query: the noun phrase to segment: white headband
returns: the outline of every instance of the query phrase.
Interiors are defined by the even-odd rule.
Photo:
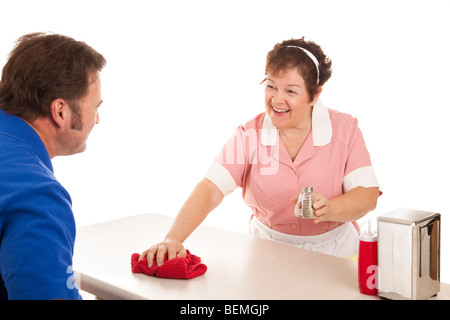
[[[300,49],[307,54],[314,63],[317,71],[317,86],[319,83],[319,63],[316,57],[309,51],[304,48],[298,46],[288,45],[289,46],[284,46],[281,48],[285,47],[289,47],[296,48]]]

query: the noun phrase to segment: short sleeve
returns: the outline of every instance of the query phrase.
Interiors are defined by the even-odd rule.
[[[221,191],[224,196],[228,195],[238,187],[242,187],[244,183],[244,179],[248,160],[248,152],[250,143],[245,130],[241,125],[225,144],[217,155],[205,174],[204,177],[214,183]],[[252,141],[255,137],[251,137]]]
[[[7,291],[8,299],[18,300],[74,299],[81,299],[77,287],[73,285],[72,259],[75,236],[75,225],[69,195],[57,186],[53,185],[40,188],[11,204],[8,208],[9,213],[7,223],[3,230],[0,247],[0,266],[1,276]]]
[[[377,179],[370,159],[370,155],[367,149],[363,136],[356,119],[352,119],[354,120],[351,127],[350,136],[348,147],[347,159],[345,167],[345,173],[343,181],[344,193],[356,187],[380,187]]]

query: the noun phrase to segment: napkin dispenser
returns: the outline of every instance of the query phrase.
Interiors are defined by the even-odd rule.
[[[377,218],[378,226],[378,295],[383,298],[392,299],[426,299],[436,295],[440,290],[440,231],[441,215],[437,213],[407,209],[398,209]]]

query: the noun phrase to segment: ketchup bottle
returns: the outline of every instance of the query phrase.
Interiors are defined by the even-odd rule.
[[[359,244],[358,267],[358,278],[360,293],[368,295],[377,295],[378,291],[378,277],[377,273],[378,269],[377,248],[377,235],[372,231],[370,218],[367,223],[367,228],[361,228],[361,232]]]

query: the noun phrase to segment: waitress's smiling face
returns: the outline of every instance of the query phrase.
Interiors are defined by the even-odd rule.
[[[280,71],[277,75],[267,74],[265,85],[265,104],[267,115],[269,115],[273,125],[279,129],[296,128],[300,128],[308,124],[311,120],[312,107],[318,99],[320,91],[312,100],[307,91],[304,80],[296,68],[288,68]]]

